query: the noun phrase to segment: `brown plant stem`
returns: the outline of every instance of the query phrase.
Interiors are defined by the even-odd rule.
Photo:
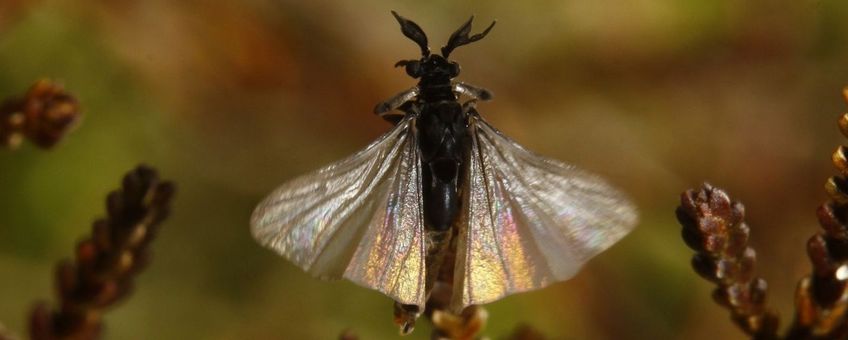
[[[78,340],[99,338],[102,328],[102,315],[104,311],[124,298],[131,292],[133,279],[145,266],[150,259],[149,245],[155,236],[160,223],[167,217],[175,187],[169,182],[160,180],[155,170],[145,166],[139,166],[125,175],[121,188],[110,193],[106,199],[107,217],[94,221],[91,235],[76,245],[76,259],[63,261],[57,264],[55,281],[59,303],[55,308],[44,302],[37,303],[30,315],[30,337],[35,340],[70,339]]]
[[[75,97],[70,94],[60,85],[54,82],[42,79],[31,86],[24,96],[5,99],[0,104],[0,145],[12,149],[17,148],[25,138],[42,148],[48,149],[57,144],[63,136],[75,127],[81,116],[80,106]]]

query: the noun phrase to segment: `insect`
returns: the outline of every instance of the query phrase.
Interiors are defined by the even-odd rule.
[[[417,24],[393,12],[404,35],[420,46],[421,58],[397,62],[418,84],[377,105],[374,112],[395,125],[390,131],[354,155],[282,185],[257,206],[250,221],[255,239],[315,276],[331,279],[344,278],[394,298],[402,333],[408,333],[430,297],[442,296],[444,307],[457,313],[470,306],[488,303],[512,294],[537,289],[573,276],[584,263],[626,235],[636,225],[637,211],[624,195],[593,174],[528,151],[490,125],[476,110],[476,103],[493,98],[489,90],[454,80],[460,74],[460,66],[448,58],[456,48],[483,39],[494,26],[494,22],[479,34],[470,35],[473,16],[453,33],[439,55],[431,53],[425,33]],[[458,98],[469,97],[463,104]]]

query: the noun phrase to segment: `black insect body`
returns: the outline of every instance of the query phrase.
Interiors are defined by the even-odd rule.
[[[425,228],[436,231],[444,231],[449,229],[457,219],[461,205],[460,194],[463,188],[466,162],[470,148],[468,116],[474,109],[473,105],[460,105],[456,93],[463,93],[469,95],[474,99],[491,100],[491,95],[489,91],[461,83],[454,83],[453,79],[459,75],[460,67],[457,63],[448,60],[449,55],[455,48],[481,39],[486,36],[496,22],[494,22],[482,33],[469,37],[472,20],[470,19],[452,35],[447,44],[442,50],[443,55],[430,54],[426,35],[417,24],[392,12],[400,24],[404,34],[420,46],[422,53],[421,60],[402,60],[395,66],[404,66],[408,75],[419,80],[418,86],[408,90],[375,107],[375,113],[383,114],[408,103],[412,103],[403,110],[418,117],[416,123],[419,133],[418,137],[423,167],[422,171],[424,183],[423,201]]]
[[[638,216],[630,201],[598,177],[573,167],[529,152],[488,124],[476,111],[476,101],[492,99],[490,91],[454,80],[460,73],[460,65],[448,59],[453,49],[483,39],[494,26],[494,22],[479,34],[471,35],[471,18],[450,36],[440,55],[430,53],[426,35],[417,24],[394,13],[404,35],[418,44],[422,58],[397,62],[419,84],[377,105],[374,112],[396,126],[359,153],[282,185],[256,208],[251,220],[254,237],[310,273],[323,278],[344,278],[394,298],[396,320],[404,334],[410,332],[425,307],[459,314],[464,308],[493,301],[511,294],[535,289],[572,277],[582,264],[623,237],[634,227]],[[459,96],[471,98],[460,104]]]
[[[452,34],[446,46],[442,48],[442,55],[430,53],[426,35],[416,23],[400,16],[395,11],[391,12],[401,25],[402,32],[420,46],[422,55],[420,60],[400,60],[395,66],[404,66],[408,75],[419,80],[417,86],[399,94],[375,108],[375,113],[381,115],[402,107],[405,113],[416,116],[415,125],[418,130],[418,140],[422,166],[424,226],[428,233],[429,245],[426,267],[428,274],[425,291],[430,292],[440,270],[445,253],[455,251],[449,248],[452,236],[450,229],[457,221],[462,205],[462,192],[464,188],[471,143],[470,139],[468,115],[474,113],[474,100],[490,100],[493,95],[487,90],[462,83],[452,82],[460,73],[460,64],[448,60],[449,55],[455,48],[484,38],[495,24],[495,21],[482,33],[469,37],[473,17]],[[469,95],[472,99],[464,105],[459,104],[457,93]],[[413,305],[402,306],[414,315],[421,309]]]

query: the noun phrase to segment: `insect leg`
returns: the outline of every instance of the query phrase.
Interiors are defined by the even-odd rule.
[[[417,86],[416,86],[397,94],[385,101],[380,103],[375,107],[374,112],[376,114],[382,116],[387,113],[400,107],[405,103],[414,99],[419,94],[419,90]]]
[[[472,99],[462,104],[462,112],[464,116],[475,115],[477,115],[476,107],[477,99]]]
[[[421,311],[419,307],[415,305],[406,305],[395,301],[394,304],[394,321],[400,328],[400,335],[408,335],[413,331],[417,318],[421,315]]]
[[[453,90],[454,92],[468,96],[474,99],[478,99],[483,101],[487,101],[492,99],[493,95],[489,90],[462,82],[453,82]]]

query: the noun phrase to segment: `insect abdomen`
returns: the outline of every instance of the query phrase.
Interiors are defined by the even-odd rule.
[[[425,225],[428,229],[441,231],[449,229],[458,217],[462,205],[460,195],[463,184],[464,165],[467,158],[468,146],[468,135],[465,122],[460,104],[454,100],[423,104],[423,111],[418,120],[420,149],[422,157],[423,195]]]

